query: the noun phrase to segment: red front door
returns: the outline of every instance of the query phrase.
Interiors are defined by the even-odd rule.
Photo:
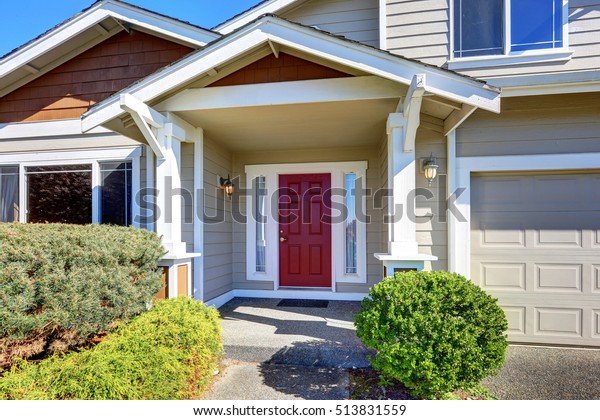
[[[280,286],[286,287],[332,287],[331,238],[331,224],[329,220],[331,216],[331,174],[304,174],[302,175],[279,175],[279,227],[280,249]]]

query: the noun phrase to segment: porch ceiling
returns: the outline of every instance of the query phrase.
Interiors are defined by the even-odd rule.
[[[233,151],[276,150],[328,147],[350,147],[376,145],[385,133],[385,126],[388,115],[396,110],[398,99],[378,99],[376,100],[345,101],[280,105],[272,106],[248,107],[200,110],[176,112],[176,114],[193,125],[203,128],[206,136],[221,143]]]

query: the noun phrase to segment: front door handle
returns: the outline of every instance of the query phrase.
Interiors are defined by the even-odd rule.
[[[287,238],[281,237],[280,238],[280,242],[286,242],[287,240]]]

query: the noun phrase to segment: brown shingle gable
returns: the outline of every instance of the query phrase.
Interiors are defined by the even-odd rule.
[[[228,86],[250,84],[321,79],[345,77],[349,77],[352,75],[324,66],[284,53],[280,53],[279,58],[270,55],[251,64],[233,73],[214,83],[209,86]]]
[[[191,48],[141,32],[133,31],[131,33],[121,32],[11,93],[0,99],[0,122],[4,123],[78,118],[92,105],[106,98],[140,79],[191,52]]]

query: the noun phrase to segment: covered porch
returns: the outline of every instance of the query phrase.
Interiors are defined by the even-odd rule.
[[[409,269],[461,269],[448,264],[448,240],[453,228],[445,229],[446,200],[453,189],[454,130],[478,108],[499,112],[499,92],[478,81],[412,61],[268,15],[150,77],[92,108],[83,118],[84,131],[101,125],[145,143],[145,188],[153,188],[154,206],[140,207],[145,215],[153,214],[143,226],[162,235],[172,268],[187,264],[188,288],[194,297],[220,306],[235,297],[288,297],[345,300],[358,300],[386,274]],[[422,162],[435,156],[439,175],[430,186],[423,173]],[[235,187],[230,197],[223,187],[229,178]],[[174,279],[169,296],[176,296],[180,279]]]

